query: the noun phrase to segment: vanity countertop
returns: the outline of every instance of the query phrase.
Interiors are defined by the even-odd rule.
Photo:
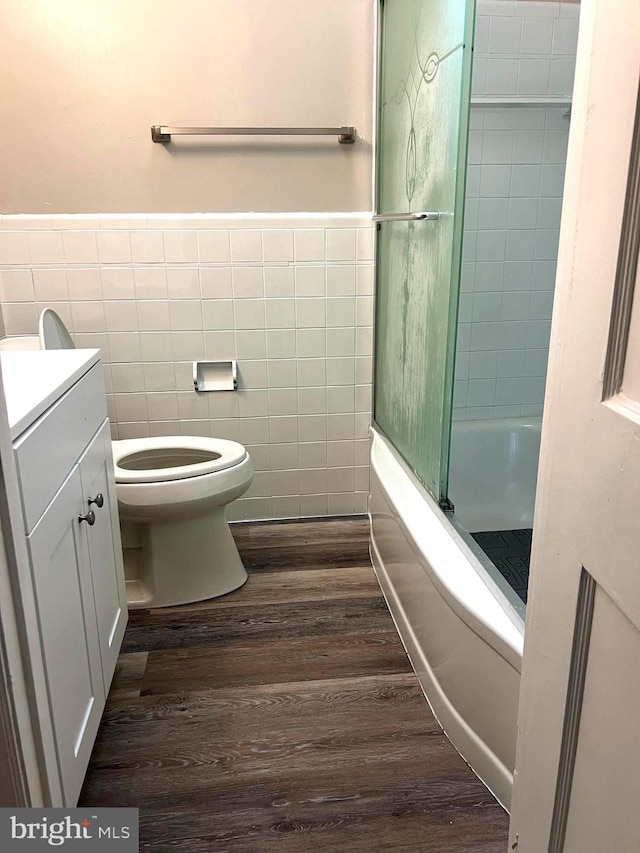
[[[100,353],[99,349],[75,349],[71,350],[54,350],[12,351],[0,352],[0,361],[11,437],[13,441],[26,429],[81,377],[100,360]]]

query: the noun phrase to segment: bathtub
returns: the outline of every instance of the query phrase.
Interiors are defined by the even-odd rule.
[[[465,529],[471,532],[499,530],[512,530],[532,527],[540,442],[541,418],[509,418],[493,420],[460,421],[453,424],[451,443],[451,464],[449,478],[449,497],[454,505],[456,518]]]
[[[454,425],[452,482],[456,493],[456,515],[444,514],[387,439],[372,427],[370,516],[371,520],[371,556],[376,574],[403,642],[426,697],[438,721],[458,751],[506,809],[510,808],[517,732],[517,711],[524,632],[524,606],[455,518],[459,514],[479,530],[502,529],[531,526],[540,424],[520,418],[501,421],[464,422]],[[490,495],[497,505],[491,507],[486,490],[480,491],[480,479],[466,487],[464,472],[480,461],[489,472],[503,465],[505,458],[511,466]],[[524,445],[531,464],[527,470],[523,456],[517,457],[514,450]]]

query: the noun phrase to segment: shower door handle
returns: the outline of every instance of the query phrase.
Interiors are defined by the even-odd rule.
[[[421,211],[417,212],[396,213],[382,214],[373,214],[373,223],[403,221],[417,221],[428,220],[430,221],[439,220],[440,216],[440,211]]]

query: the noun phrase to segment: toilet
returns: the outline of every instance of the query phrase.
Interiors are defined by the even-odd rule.
[[[116,441],[112,442],[117,496],[125,549],[125,569],[127,576],[127,596],[130,607],[159,607],[198,601],[228,593],[245,583],[247,576],[225,517],[225,506],[245,493],[253,479],[253,467],[247,451],[238,443],[217,438],[167,436]]]
[[[128,604],[130,608],[152,608],[196,602],[228,593],[243,585],[247,576],[225,517],[225,506],[246,492],[253,480],[253,467],[248,453],[241,444],[223,439],[193,436],[165,436],[112,441],[113,457],[118,505],[123,537]],[[46,309],[39,320],[40,346],[44,349],[74,348],[74,344],[61,318],[51,309]]]

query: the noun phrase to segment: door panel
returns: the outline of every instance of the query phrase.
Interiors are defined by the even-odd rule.
[[[382,222],[378,225],[377,256],[375,383],[374,419],[437,500],[446,494],[463,211],[474,3],[470,0],[439,0],[427,3],[416,0],[383,0],[382,23],[377,209],[380,214],[431,211],[440,213],[438,221]]]
[[[75,469],[28,538],[39,623],[46,668],[49,698],[54,727],[65,806],[75,806],[103,709],[105,696],[97,637],[95,610],[85,531],[77,519],[83,508],[82,492],[79,470]]]
[[[574,785],[571,792],[566,825],[565,850],[580,851],[585,837],[589,838],[592,851],[640,851],[640,823],[629,821],[627,815],[628,801],[640,802],[640,775],[638,769],[640,758],[640,724],[637,711],[640,706],[640,673],[636,665],[629,669],[626,662],[640,660],[640,633],[601,588],[596,587],[579,730],[573,778],[580,780],[589,780],[589,784]],[[618,786],[624,779],[625,797],[620,798]],[[615,737],[608,737],[608,731],[616,732]]]
[[[121,542],[113,477],[113,468],[109,425],[106,421],[86,451],[80,463],[80,468],[85,510],[89,509],[89,500],[95,501],[98,495],[103,495],[103,506],[93,502],[90,507],[95,513],[95,522],[88,535],[89,553],[103,673],[105,694],[109,691],[128,617]]]

